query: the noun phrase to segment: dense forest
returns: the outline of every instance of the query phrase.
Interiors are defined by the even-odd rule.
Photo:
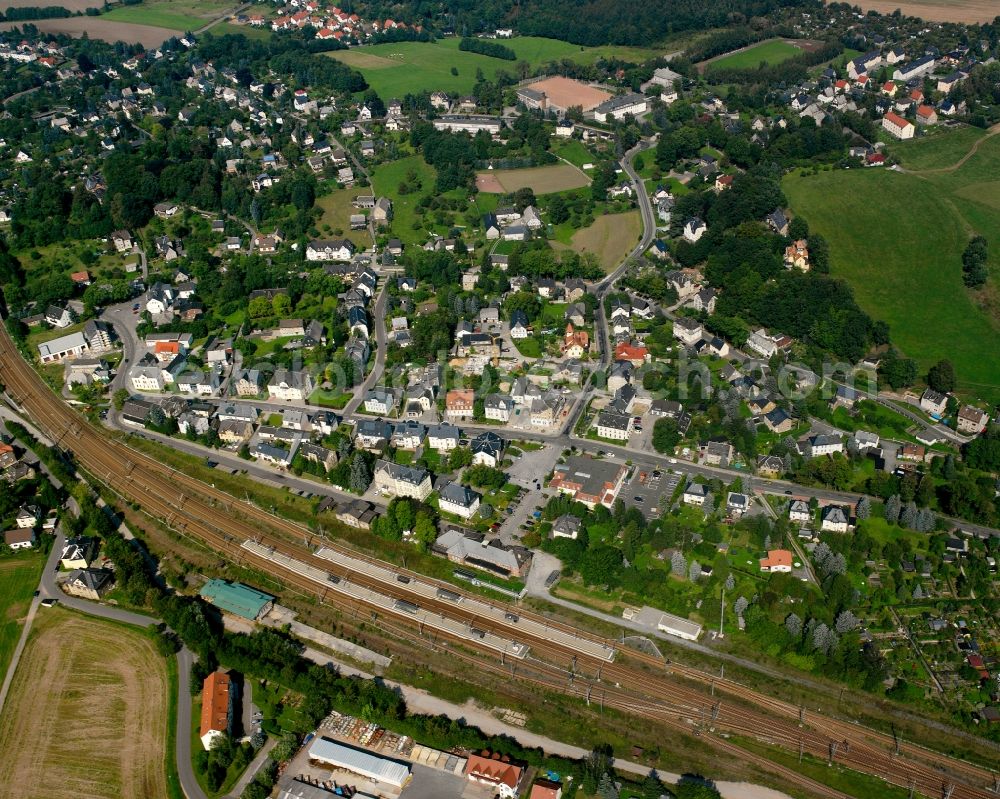
[[[715,0],[711,4],[695,0],[666,0],[656,3],[637,0],[526,0],[522,3],[511,0],[448,0],[443,4],[426,0],[414,0],[401,14],[399,5],[382,0],[364,3],[366,15],[375,17],[392,16],[409,22],[439,24],[441,5],[445,7],[445,17],[460,35],[470,35],[504,26],[514,26],[520,34],[548,37],[591,46],[604,44],[651,45],[674,33],[692,30],[702,30],[746,21],[752,17],[765,15],[779,8],[823,5],[816,0]]]

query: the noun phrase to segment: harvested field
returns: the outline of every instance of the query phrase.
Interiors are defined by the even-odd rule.
[[[595,254],[606,272],[612,272],[638,242],[641,229],[640,213],[636,210],[621,214],[614,214],[598,217],[592,225],[573,234],[571,241],[571,249],[581,254],[588,252]]]
[[[80,799],[160,799],[167,796],[166,757],[170,681],[165,658],[159,654],[150,638],[141,632],[58,608],[41,609],[8,696],[6,711],[0,723],[0,799],[46,799],[71,796]]]
[[[79,39],[85,33],[91,38],[110,42],[123,41],[129,43],[137,43],[147,48],[157,48],[166,40],[178,34],[176,30],[128,22],[122,22],[89,16],[59,19],[34,20],[30,23],[44,33],[65,34]],[[23,21],[0,23],[0,31],[10,30],[15,27],[23,26]]]
[[[87,8],[101,8],[103,4],[100,0],[6,0],[3,4],[4,8],[21,8],[25,7],[36,8],[45,8],[54,6],[58,6],[66,9],[72,12],[85,12]]]
[[[579,188],[589,185],[590,179],[585,173],[570,164],[561,163],[547,166],[521,169],[486,171],[477,174],[477,186],[481,192],[492,193],[510,193],[525,187],[531,187],[536,194],[545,194]]]
[[[532,83],[525,87],[546,94],[549,104],[562,109],[567,109],[574,106],[581,106],[584,112],[590,111],[612,96],[610,93],[577,80],[559,76],[554,76]]]
[[[867,11],[872,10],[885,14],[889,14],[898,9],[905,15],[919,17],[929,21],[965,23],[990,23],[998,14],[997,0],[863,0],[855,4]]]

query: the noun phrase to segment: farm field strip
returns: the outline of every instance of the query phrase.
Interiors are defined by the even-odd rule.
[[[91,799],[167,796],[165,763],[170,683],[166,659],[158,653],[149,636],[111,623],[54,608],[46,611],[37,619],[8,698],[8,708],[0,724],[0,799],[46,799],[53,796],[73,796]]]
[[[997,16],[998,9],[995,0],[863,0],[856,4],[866,11],[874,10],[888,15],[899,9],[904,16],[912,16],[935,22],[976,23],[989,23]]]

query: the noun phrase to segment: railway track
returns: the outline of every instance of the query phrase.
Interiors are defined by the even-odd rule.
[[[900,745],[890,736],[811,712],[805,720],[796,706],[696,670],[671,664],[666,671],[660,659],[632,651],[629,656],[662,673],[658,674],[584,655],[570,646],[539,636],[525,636],[519,624],[466,611],[459,602],[432,600],[422,595],[418,601],[427,609],[501,635],[523,640],[536,653],[569,666],[572,691],[601,689],[603,697],[629,711],[690,731],[689,719],[697,712],[701,724],[710,716],[713,727],[738,734],[764,738],[785,747],[828,759],[933,797],[946,795],[955,799],[996,799],[995,777],[986,769],[914,745]],[[399,573],[399,569],[329,542],[302,527],[235,498],[103,435],[57,398],[19,355],[5,330],[0,331],[0,378],[14,398],[55,443],[73,453],[80,465],[127,500],[137,502],[152,516],[231,559],[279,575],[282,581],[325,602],[332,602],[331,592],[312,580],[249,553],[241,544],[250,538],[298,560],[395,599],[412,600],[415,594],[402,582],[379,580],[312,553],[315,544]],[[712,745],[752,762],[758,757],[775,773],[781,766],[712,735]],[[609,641],[536,616],[552,629],[607,646]],[[737,701],[715,702],[690,681],[715,688]],[[596,675],[592,680],[576,674],[585,667]],[[422,575],[410,573],[411,580],[435,583]],[[469,640],[450,635],[457,644],[475,646]],[[805,788],[805,778],[790,770]]]

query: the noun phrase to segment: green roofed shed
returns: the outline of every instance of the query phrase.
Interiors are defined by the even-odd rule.
[[[254,621],[267,614],[273,606],[274,597],[240,583],[231,583],[217,579],[212,579],[205,584],[200,593],[204,599],[224,611]]]

